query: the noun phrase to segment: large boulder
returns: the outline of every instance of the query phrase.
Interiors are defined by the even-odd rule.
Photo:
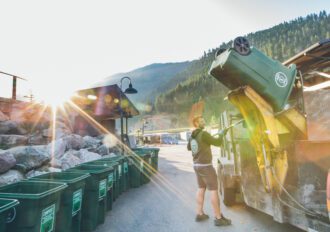
[[[52,142],[47,145],[47,152],[53,157],[58,159],[62,157],[65,153],[67,149],[67,141],[65,139],[61,138],[62,139],[58,139]]]
[[[9,117],[2,112],[0,110],[0,122],[7,121],[9,120]]]
[[[11,120],[19,123],[23,125],[29,130],[32,129],[39,129],[49,127],[49,123],[52,119],[52,116],[49,107],[45,108],[45,107],[46,106],[33,103],[32,104],[27,102],[18,102],[20,103],[13,104],[12,108],[11,117],[10,115]],[[34,122],[38,122],[37,124]]]
[[[6,172],[16,165],[16,160],[14,156],[10,152],[6,151],[0,151],[0,173],[4,173]]]
[[[70,149],[79,150],[85,147],[85,143],[84,139],[80,135],[72,134],[70,135],[63,137],[67,144],[67,148],[68,150]]]
[[[72,132],[70,130],[63,128],[56,128],[55,135],[55,139],[59,139],[71,134]],[[44,129],[42,133],[42,135],[46,138],[53,138],[53,130],[51,129]]]
[[[108,153],[110,154],[102,157],[103,158],[112,158],[117,157],[119,156],[114,153]]]
[[[28,138],[27,136],[19,135],[0,135],[0,146],[8,149],[9,148],[26,145],[28,142]]]
[[[90,152],[97,153],[98,153],[98,147],[87,147],[89,148],[84,148]]]
[[[83,139],[85,143],[84,149],[85,148],[96,148],[102,144],[102,141],[98,139],[95,137],[88,136],[84,136]]]
[[[16,160],[16,164],[15,169],[19,170],[25,173],[26,173],[31,170],[42,166],[50,161],[50,155],[47,151],[47,146],[44,146],[41,145],[37,146],[26,146],[16,147],[8,150],[8,152],[12,153],[14,156]]]
[[[19,123],[12,121],[0,121],[0,134],[8,134],[19,135],[23,135],[27,133],[27,131],[20,127],[19,124]]]
[[[41,135],[43,134],[39,133],[33,133],[35,134],[30,135],[28,139],[28,144],[31,145],[41,145],[46,144],[48,139]]]
[[[61,168],[64,170],[78,165],[83,162],[81,160],[79,157],[80,157],[80,151],[70,150],[69,151],[65,153],[61,159],[59,161],[61,164]]]
[[[20,172],[16,170],[9,170],[9,171],[1,175],[0,176],[0,186],[1,186],[13,183],[20,181],[24,179],[24,175]]]
[[[78,157],[81,161],[83,163],[95,160],[102,158],[102,156],[100,156],[100,155],[96,153],[90,152],[86,149],[81,149],[78,155],[79,155]]]
[[[103,145],[99,146],[97,149],[97,153],[102,156],[110,155],[109,154],[109,148],[107,146]]]
[[[50,167],[49,167],[47,171],[50,172],[61,172],[62,170],[58,168]]]
[[[32,170],[28,172],[25,176],[26,178],[30,178],[41,175],[48,173],[46,171]]]
[[[56,168],[62,168],[62,164],[61,160],[56,158],[52,158],[49,164],[50,164],[51,167]]]

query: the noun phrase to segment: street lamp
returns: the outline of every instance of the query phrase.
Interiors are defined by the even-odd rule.
[[[136,94],[138,91],[134,88],[133,87],[131,82],[131,78],[130,78],[126,76],[122,78],[121,77],[120,84],[120,88],[121,90],[120,95],[120,99],[119,103],[120,107],[120,112],[121,128],[121,140],[122,144],[124,142],[123,129],[123,117],[122,100],[122,91],[123,91],[122,87],[122,83],[124,79],[128,79],[129,81],[129,87],[123,92],[126,94]]]

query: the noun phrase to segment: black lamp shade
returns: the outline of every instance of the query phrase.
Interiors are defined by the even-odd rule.
[[[128,88],[123,92],[126,94],[136,94],[138,91],[134,88],[133,88],[131,83],[130,83]]]

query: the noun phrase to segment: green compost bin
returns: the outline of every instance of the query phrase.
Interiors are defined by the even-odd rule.
[[[137,157],[133,155],[130,155],[129,158],[129,173],[130,187],[133,188],[137,188],[141,186],[141,180],[143,168],[143,164],[141,167],[141,163],[140,158]]]
[[[85,192],[83,198],[82,212],[82,216],[81,231],[94,231],[99,224],[103,224],[105,220],[106,209],[107,205],[107,193],[108,177],[112,169],[108,167],[99,166],[95,166],[82,164],[78,166],[68,169],[64,172],[72,172],[87,173],[91,175],[86,180]]]
[[[129,189],[129,172],[128,161],[127,157],[120,155],[119,156],[107,158],[99,159],[105,161],[109,161],[118,162],[119,164],[118,168],[119,182],[119,194],[121,194]]]
[[[66,184],[49,182],[29,181],[22,181],[16,183],[0,187],[0,198],[18,199],[20,203],[16,208],[16,216],[11,223],[7,223],[6,231],[11,232],[18,232],[22,231],[27,232],[51,232],[55,230],[56,220],[56,214],[60,207],[60,198],[62,193],[67,186]]]
[[[112,196],[113,203],[118,197],[119,195],[119,187],[120,183],[119,174],[119,165],[121,165],[117,162],[104,160],[102,158],[101,160],[97,160],[91,161],[85,164],[98,165],[109,166],[113,168],[113,180],[111,192]],[[111,205],[111,210],[112,208],[112,203]]]
[[[12,199],[0,199],[0,231],[2,232],[6,231],[6,224],[9,223],[14,220],[16,215],[16,211],[15,206],[16,206],[20,203],[16,200]]]
[[[112,170],[111,171],[108,176],[108,184],[107,203],[107,211],[112,210],[112,208],[114,196],[116,180],[116,172],[118,164],[119,163],[108,161],[104,161],[96,160],[84,164],[87,165],[93,165],[105,167],[108,167]]]
[[[122,164],[121,164],[118,162],[106,159],[101,159],[92,161],[89,162],[84,164],[92,164],[92,166],[95,162],[99,163],[106,162],[111,165],[114,169],[114,175],[113,192],[113,201],[114,201],[119,197],[120,193],[120,187],[122,179],[121,180],[119,173],[121,169],[122,171]]]
[[[151,168],[151,155],[148,153],[147,153],[140,157],[142,158],[144,162],[141,161],[142,165],[142,170],[143,170],[141,178],[142,184],[145,184],[150,182],[150,177],[151,179],[152,172],[150,166]]]
[[[159,148],[151,147],[138,147],[140,148],[136,148],[132,149],[134,152],[139,151],[143,152],[148,153],[151,155],[151,163],[153,170],[154,168],[153,172],[156,172],[158,169],[159,152],[160,150]]]
[[[216,57],[211,66],[209,73],[227,87],[232,90],[242,86],[249,85],[272,105],[275,111],[281,111],[286,104],[292,90],[297,72],[295,64],[288,67],[283,65],[279,62],[270,58],[252,46],[251,51],[248,55],[241,55],[232,48],[226,50]]]
[[[150,182],[150,178],[152,174],[151,163],[151,156],[149,152],[144,150],[134,150],[135,155],[131,157],[135,160],[135,162],[139,163],[141,175],[140,180],[140,185],[146,184],[146,183]]]
[[[57,214],[56,225],[56,232],[80,232],[81,216],[82,215],[81,210],[86,179],[91,175],[83,173],[54,172],[41,175],[32,178],[30,180],[58,182],[65,183],[69,186],[63,191],[61,198],[61,205],[60,209]]]

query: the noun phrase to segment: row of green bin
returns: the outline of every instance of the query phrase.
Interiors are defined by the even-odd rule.
[[[61,172],[45,174],[12,184],[0,187],[0,232],[51,232],[55,231],[68,232],[93,231],[100,224],[104,223],[106,212],[112,209],[112,204],[120,195],[131,187],[138,187],[150,181],[150,176],[158,170],[158,155],[159,149],[155,148],[138,148],[124,156],[120,156],[109,158],[104,158],[79,165]]]

